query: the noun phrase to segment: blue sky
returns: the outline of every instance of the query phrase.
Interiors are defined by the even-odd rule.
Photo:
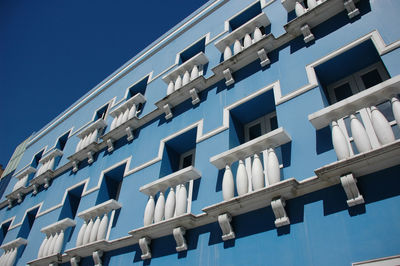
[[[0,119],[1,123],[0,138],[0,163],[5,167],[16,146],[33,133],[39,130],[92,88],[155,40],[204,4],[206,0],[133,1],[123,0],[119,1],[99,0],[82,1],[72,0],[67,1],[41,0],[36,1],[26,0],[0,0]]]

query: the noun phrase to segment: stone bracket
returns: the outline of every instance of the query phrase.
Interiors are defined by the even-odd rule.
[[[111,139],[107,139],[107,145],[108,147],[107,151],[111,153],[114,149],[113,140]]]
[[[133,134],[131,127],[128,126],[125,130],[127,135],[127,141],[132,141],[134,137]]]
[[[95,266],[102,266],[102,262],[101,258],[103,254],[103,251],[101,250],[97,250],[92,253],[92,256],[94,263]]]
[[[49,187],[50,183],[50,179],[47,177],[45,178],[44,179],[44,188],[47,189]]]
[[[78,266],[80,261],[80,257],[74,256],[76,257],[72,257],[70,260],[70,262],[71,266]]]
[[[53,263],[49,263],[49,266],[56,266],[60,265],[56,262],[51,262]]]
[[[186,240],[184,236],[186,232],[185,228],[181,227],[178,227],[173,229],[173,235],[176,242],[176,248],[177,252],[183,251],[187,250],[187,245]]]
[[[345,192],[348,199],[347,202],[348,206],[351,207],[360,204],[364,203],[364,199],[362,195],[360,193],[356,184],[357,181],[353,174],[352,175],[351,173],[344,176],[340,177],[340,180]]]
[[[20,203],[22,202],[23,195],[20,191],[17,195],[17,202]]]
[[[6,200],[8,201],[8,208],[12,208],[13,207],[13,203],[11,199]]]
[[[173,117],[173,115],[171,111],[171,106],[169,104],[165,104],[163,107],[165,114],[165,119],[167,119],[167,120]]]
[[[344,3],[344,7],[345,7],[348,13],[348,16],[350,19],[360,14],[360,12],[358,8],[356,8],[356,7],[353,0],[346,0]]]
[[[139,245],[142,252],[141,259],[143,260],[152,258],[151,257],[151,251],[150,246],[151,240],[148,236],[139,239]]]
[[[200,102],[199,95],[198,97],[198,92],[196,88],[194,88],[190,90],[190,94],[192,99],[192,105],[194,105]]]
[[[229,86],[235,82],[232,75],[231,70],[228,68],[224,70],[223,73],[225,80],[227,81],[225,82],[226,86]]]
[[[87,156],[88,154],[88,163],[91,164],[94,162],[93,153],[92,151],[88,151]]]
[[[78,161],[72,161],[73,170],[72,168],[72,170],[73,172],[77,172],[78,170]]]
[[[311,32],[310,28],[308,24],[304,24],[306,25],[303,25],[300,29],[303,35],[305,43],[307,43],[315,39],[314,35]]]
[[[33,195],[36,195],[38,192],[38,188],[39,188],[38,184],[33,184],[32,186],[33,190],[32,194],[33,192]]]
[[[271,201],[271,206],[276,219],[275,222],[275,226],[278,227],[279,227],[291,224],[284,207],[285,207],[286,204],[284,198],[281,197],[281,198],[276,199]]]
[[[257,53],[258,56],[260,60],[260,64],[262,68],[263,67],[269,64],[270,64],[270,59],[268,57],[266,52],[264,48],[260,50]]]
[[[229,213],[225,213],[218,216],[218,222],[220,227],[222,231],[222,240],[224,241],[235,238],[235,234],[232,227],[230,221],[231,223],[232,218],[230,214]]]

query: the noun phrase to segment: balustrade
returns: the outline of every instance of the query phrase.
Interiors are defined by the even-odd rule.
[[[18,238],[6,244],[3,244],[0,248],[4,249],[4,253],[0,256],[0,265],[5,266],[12,266],[15,264],[17,257],[18,253],[18,249],[21,245],[25,245],[27,244],[27,240],[22,238]]]

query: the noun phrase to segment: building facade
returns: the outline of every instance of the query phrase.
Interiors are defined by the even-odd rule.
[[[309,0],[305,1],[285,0],[211,0],[94,88],[28,140],[23,154],[0,200],[0,232],[1,250],[0,265],[334,265],[400,265],[400,194],[398,174],[400,169],[400,101],[400,29],[400,0]]]

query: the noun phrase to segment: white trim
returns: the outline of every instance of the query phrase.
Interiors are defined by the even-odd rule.
[[[36,208],[38,208],[38,210],[36,214],[35,219],[37,218],[43,204],[43,202],[41,202],[25,210],[24,216],[23,217],[19,223],[14,225],[15,224],[10,224],[10,226],[8,230],[11,230],[19,226],[21,226],[26,217],[27,213],[32,210]],[[13,218],[13,222],[15,221],[15,217],[17,216],[15,216],[11,218]]]
[[[260,0],[261,4],[261,9],[263,9],[270,5],[274,2],[275,2],[275,0],[271,0],[267,2],[267,0]]]
[[[195,160],[195,156],[196,148],[194,148],[180,155],[179,162],[179,169],[183,169],[183,162],[184,158],[188,156],[188,155],[192,155],[192,160],[191,165],[194,166],[195,164],[194,165]]]
[[[120,102],[127,99],[129,92],[130,88],[131,88],[141,82],[147,77],[148,78],[146,86],[146,88],[151,79],[154,72],[155,71],[152,71],[140,78],[136,81],[127,87],[125,91],[124,97]],[[114,109],[115,106],[117,106],[117,104],[115,104],[112,109]]]
[[[385,257],[374,259],[358,262],[352,263],[352,266],[385,266],[394,265],[392,266],[399,265],[400,263],[400,255],[397,255],[393,256]]]
[[[244,8],[242,9],[226,20],[225,19],[224,26],[224,31],[226,32],[230,32],[230,28],[229,21],[233,19],[245,12],[252,6],[256,4],[258,2],[260,3],[261,11],[262,9],[262,5],[263,7],[262,0],[257,0],[248,5]]]
[[[180,55],[187,50],[192,46],[198,42],[203,39],[205,39],[205,46],[207,46],[210,42],[209,43],[210,37],[210,32],[209,32],[204,35],[203,35],[199,38],[190,44],[188,45],[176,54],[175,63],[172,65],[175,66],[179,65]]]

